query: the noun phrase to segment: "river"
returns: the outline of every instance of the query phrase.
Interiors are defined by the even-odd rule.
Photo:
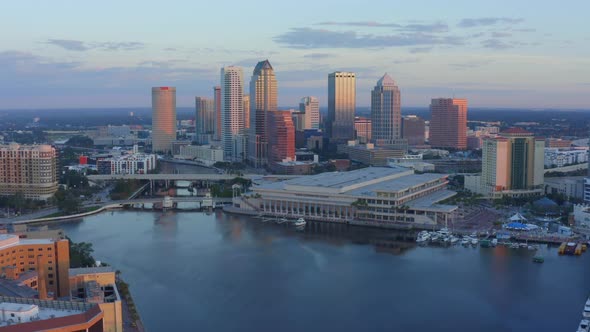
[[[416,247],[411,243],[398,241],[404,234],[342,225],[310,223],[302,233],[282,225],[266,224],[254,219],[220,213],[112,211],[60,225],[73,240],[93,243],[95,258],[113,265],[128,283],[145,325],[148,331],[465,331],[574,331],[581,317],[584,302],[590,290],[590,252],[578,257],[558,257],[556,248],[541,248],[546,263],[537,265],[531,261],[533,253],[525,249],[514,250],[502,247],[490,249],[454,247],[450,248]]]

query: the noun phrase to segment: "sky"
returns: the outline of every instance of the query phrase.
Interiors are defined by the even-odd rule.
[[[467,98],[471,107],[590,109],[590,1],[499,0],[399,1],[392,0],[352,1],[347,0],[247,1],[204,0],[48,1],[19,0],[4,2],[0,14],[0,109],[130,107],[150,107],[152,86],[176,86],[178,106],[194,106],[194,96],[213,97],[212,87],[219,84],[220,68],[231,64],[244,67],[244,87],[247,91],[253,68],[258,61],[268,59],[274,68],[278,82],[280,107],[297,106],[299,99],[307,95],[317,96],[322,106],[327,105],[327,81],[329,73],[335,71],[353,71],[357,78],[357,106],[370,106],[370,90],[386,71],[395,80],[401,91],[402,107],[428,106],[431,98],[442,97]]]

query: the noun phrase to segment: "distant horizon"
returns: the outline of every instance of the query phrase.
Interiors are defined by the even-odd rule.
[[[149,1],[141,1],[141,15],[137,15],[137,3],[108,0],[92,3],[57,0],[49,2],[23,0],[4,3],[3,10],[8,13],[1,23],[11,33],[0,46],[0,109],[49,109],[99,107],[138,107],[151,101],[150,90],[152,86],[176,86],[178,105],[191,106],[195,96],[212,97],[212,87],[220,84],[220,68],[231,65],[242,67],[246,90],[256,63],[268,59],[274,69],[278,84],[278,104],[295,105],[304,96],[316,96],[321,104],[327,104],[328,74],[335,71],[347,71],[356,73],[357,104],[370,104],[371,91],[380,78],[387,72],[400,88],[402,104],[426,106],[431,97],[463,97],[477,107],[501,108],[590,109],[590,34],[582,27],[590,10],[590,1],[570,3],[566,6],[527,0],[520,1],[500,0],[486,3],[458,0],[451,5],[435,0],[396,3],[379,0],[370,4],[350,1],[335,6],[331,1],[263,2],[232,3],[229,9],[225,2],[209,2],[205,12],[199,2],[178,0],[172,7]],[[162,22],[162,15],[166,16],[165,27],[153,22]],[[228,10],[240,14],[226,18]],[[203,13],[196,20],[193,13]]]

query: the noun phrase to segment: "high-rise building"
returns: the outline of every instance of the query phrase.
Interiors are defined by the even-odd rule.
[[[213,89],[214,95],[215,120],[215,140],[220,141],[221,141],[222,134],[222,113],[221,104],[222,106],[221,97],[221,87],[216,85]]]
[[[277,111],[277,82],[273,68],[268,60],[257,62],[250,83],[250,118],[249,159],[256,168],[267,164],[268,145],[267,124],[267,113],[273,111]]]
[[[176,140],[176,87],[152,87],[152,152],[170,153],[172,141]]]
[[[360,143],[367,143],[371,141],[373,132],[372,127],[372,120],[368,118],[364,117],[355,117],[355,121],[354,125],[356,137]]]
[[[371,93],[371,103],[372,139],[379,145],[388,145],[401,138],[401,110],[400,91],[393,79],[388,74],[384,74],[378,81]]]
[[[585,178],[584,191],[584,202],[588,204],[590,204],[590,157],[589,155],[588,162],[588,176],[589,177]],[[589,138],[588,143],[590,146],[590,130],[589,133]]]
[[[430,129],[430,146],[438,148],[466,149],[467,145],[466,137],[467,135],[467,99],[445,98],[432,99],[430,107],[431,112]]]
[[[243,103],[244,123],[244,127],[245,129],[249,129],[250,127],[250,99],[249,95],[244,95],[243,98]]]
[[[328,118],[326,126],[328,137],[335,142],[345,142],[354,138],[354,121],[356,102],[356,81],[355,74],[351,72],[335,72],[328,75]]]
[[[14,195],[21,192],[25,198],[44,200],[51,198],[58,188],[56,154],[56,150],[52,147],[48,145],[21,145],[14,143],[8,145],[0,145],[0,195]]]
[[[302,128],[305,129],[319,129],[320,119],[319,107],[319,103],[317,98],[312,96],[301,98],[299,106],[299,112],[304,113]]]
[[[295,156],[295,131],[290,111],[270,111],[267,115],[267,122],[269,145],[268,162],[272,169],[274,168],[276,163],[288,160],[294,160]]]
[[[196,131],[196,142],[199,144],[208,144],[210,139],[213,137],[215,130],[215,115],[214,100],[206,98],[200,97],[195,97],[196,119],[195,127]]]
[[[485,195],[492,198],[499,198],[503,196],[516,197],[539,195],[543,193],[544,171],[544,148],[545,142],[543,138],[536,138],[532,133],[520,128],[509,128],[496,137],[484,139],[482,149],[482,176],[470,176],[465,178],[465,187],[471,191]]]
[[[243,72],[241,67],[233,66],[229,66],[221,68],[221,100],[222,144],[224,151],[224,156],[227,161],[242,161],[244,156],[241,156],[242,152],[240,146],[244,128],[243,99]]]
[[[408,146],[419,146],[424,145],[425,141],[425,121],[421,118],[415,115],[409,115],[403,117],[402,122],[402,137],[408,141]]]

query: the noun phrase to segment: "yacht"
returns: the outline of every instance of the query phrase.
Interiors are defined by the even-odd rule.
[[[282,224],[287,222],[288,220],[285,218],[281,218],[277,220],[277,224]]]
[[[450,243],[454,245],[455,244],[460,240],[456,237],[455,236],[451,236],[450,239]]]
[[[590,297],[586,302],[584,307],[583,316],[585,318],[590,318]]]
[[[493,247],[497,246],[498,242],[498,241],[495,237],[493,240],[492,238],[491,244]]]
[[[445,228],[441,228],[438,232],[439,234],[443,236],[447,236],[451,235],[450,230],[449,232],[448,228],[444,227]]]
[[[464,246],[468,246],[471,241],[470,242],[470,238],[466,237],[463,237],[462,241],[461,242],[462,245]]]
[[[478,242],[478,239],[476,238],[471,238],[471,243],[473,246],[477,246]]]
[[[295,226],[297,227],[301,227],[306,225],[306,222],[303,217],[302,219],[301,217],[297,219],[294,223]]]
[[[585,319],[582,319],[580,322],[579,326],[577,330],[577,332],[588,332],[590,329],[590,321]]]
[[[430,239],[430,234],[429,236],[428,232],[422,233],[422,232],[418,234],[416,242],[419,243],[427,243]]]

